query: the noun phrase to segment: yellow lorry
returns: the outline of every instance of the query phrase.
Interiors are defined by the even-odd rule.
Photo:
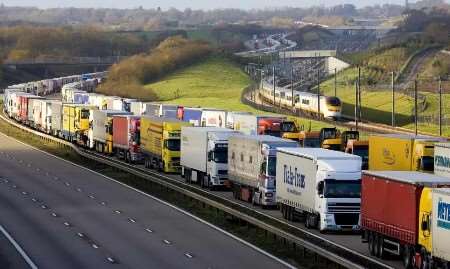
[[[167,173],[181,173],[180,158],[180,148],[181,126],[192,126],[192,124],[178,120],[161,117],[142,116],[141,121],[140,135],[141,141],[141,147],[145,162],[145,168],[154,168]]]
[[[437,142],[445,142],[445,139],[432,137],[396,134],[378,134],[369,136],[369,170],[386,170],[409,171],[428,171],[430,172],[434,170],[434,144]]]
[[[60,133],[63,139],[83,145],[87,146],[88,138],[88,132],[90,127],[89,118],[90,110],[98,109],[94,106],[87,105],[81,104],[63,104],[62,113],[62,129]]]

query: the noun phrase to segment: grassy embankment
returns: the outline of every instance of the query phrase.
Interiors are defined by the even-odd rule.
[[[241,103],[240,99],[242,90],[246,87],[251,84],[250,79],[237,65],[226,59],[217,57],[212,57],[206,60],[175,72],[163,78],[157,82],[151,83],[145,86],[150,91],[156,95],[160,101],[186,106],[215,108],[224,109],[231,111],[249,111],[255,114],[267,114],[266,112],[260,111]],[[313,130],[317,130],[327,125],[321,122],[315,121],[311,121],[311,126]],[[299,123],[309,127],[310,121],[302,118],[295,118]]]
[[[362,68],[362,111],[363,119],[386,124],[390,124],[392,107],[390,83],[390,70],[400,70],[403,65],[414,51],[406,48],[393,48],[377,54],[358,55],[354,56],[363,58],[365,68]],[[354,115],[355,97],[355,81],[357,80],[358,72],[356,67],[351,67],[338,74],[337,96],[344,102],[343,109],[343,113],[347,115]],[[407,95],[405,91],[397,91],[395,100],[396,120],[397,126],[414,129],[413,116],[414,102],[412,89],[409,89]],[[437,115],[438,107],[438,98],[437,94],[430,92],[430,85],[422,82],[418,86],[420,95],[426,95],[426,106],[424,111],[420,112],[420,116],[428,116]],[[321,85],[322,92],[326,95],[334,95],[334,78],[332,77]],[[419,127],[419,131],[431,133],[437,133],[438,128],[435,123],[425,122],[420,122]],[[444,108],[450,106],[450,95],[445,94],[443,100]],[[444,135],[450,136],[450,129],[444,127]],[[420,71],[419,74],[426,74]]]

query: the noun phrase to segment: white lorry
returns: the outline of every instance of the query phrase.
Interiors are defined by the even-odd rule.
[[[229,178],[233,192],[234,198],[261,205],[264,207],[276,205],[275,174],[276,176],[276,149],[279,147],[298,147],[298,143],[294,141],[266,135],[236,135],[229,138],[228,159],[228,168]]]
[[[361,178],[361,157],[341,152],[317,148],[279,148],[277,155],[277,165],[276,182],[277,200],[284,218],[292,221],[298,215],[303,216],[306,228],[317,228],[321,231],[330,230],[360,230]]]
[[[213,189],[227,185],[228,179],[228,140],[230,136],[240,134],[232,130],[212,127],[182,127],[181,132],[181,157],[182,175],[188,183],[194,182],[199,183],[202,187],[206,187]]]
[[[430,232],[431,234],[432,250],[431,254],[435,265],[441,265],[450,264],[450,194],[450,188],[434,188],[432,192],[432,215],[431,220],[428,217],[428,221],[431,221],[431,229]]]
[[[434,146],[434,174],[445,177],[450,178],[450,143],[436,143]]]

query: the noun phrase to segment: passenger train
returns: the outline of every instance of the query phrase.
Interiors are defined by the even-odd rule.
[[[261,98],[273,104],[275,102],[275,106],[280,106],[290,110],[297,114],[300,112],[308,113],[317,115],[319,113],[318,96],[319,95],[312,93],[293,90],[294,96],[292,96],[292,90],[287,88],[277,87],[275,89],[275,99],[274,96],[274,89],[270,84],[264,83],[262,89],[258,92]],[[342,104],[339,98],[327,96],[320,96],[320,113],[323,117],[335,120],[339,119],[341,116],[342,108]]]

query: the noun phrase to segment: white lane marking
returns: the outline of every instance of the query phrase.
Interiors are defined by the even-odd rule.
[[[116,261],[111,257],[107,257],[107,261],[111,263],[116,263]]]
[[[69,227],[72,225],[68,222],[64,222],[63,224],[68,227]]]
[[[164,243],[168,245],[171,245],[171,242],[170,241],[165,239],[166,240],[163,240]]]
[[[12,237],[5,229],[1,224],[0,226],[0,230],[3,234],[10,242],[16,249],[22,257],[26,262],[31,269],[38,269],[38,267],[36,265],[27,254],[21,247]]]
[[[17,185],[12,185],[12,188],[16,189],[17,187]]]
[[[41,205],[41,208],[43,209],[47,209],[49,208],[45,205]]]
[[[101,202],[101,205],[106,206],[106,202]]]
[[[121,214],[121,211],[117,210],[113,211],[117,214]]]
[[[35,198],[30,199],[34,202],[37,202],[37,199]]]
[[[72,185],[68,182],[65,182],[66,187],[67,186],[68,186]]]
[[[149,233],[153,233],[153,230],[152,230],[148,228],[144,229]]]
[[[85,237],[84,236],[84,234],[79,232],[79,233],[76,234],[81,238]]]
[[[95,196],[91,195],[89,195],[89,198],[94,199],[95,199]]]
[[[81,188],[77,188],[77,192],[82,192],[82,189]]]
[[[57,213],[53,212],[50,214],[54,217],[58,217]]]
[[[129,220],[129,222],[133,223],[137,223],[135,222],[137,221],[131,218],[127,219]]]
[[[0,132],[0,136],[1,135],[18,143],[59,160],[68,164],[70,164],[76,167],[90,172],[104,178],[116,183],[126,188],[133,190],[138,193],[144,196],[148,197],[165,205],[192,218],[205,225],[217,231],[218,231],[231,238],[274,260],[281,264],[287,268],[294,269],[298,268],[294,266],[250,243],[210,223],[188,212],[169,203],[135,188],[134,188],[107,176],[95,171],[59,157],[50,153],[44,151],[20,141],[12,137],[10,137]]]
[[[55,180],[59,180],[59,178],[55,176],[53,179]]]
[[[98,249],[100,247],[98,245],[94,244],[90,245],[95,249]]]
[[[28,193],[24,191],[22,193],[23,195],[27,195]]]
[[[192,259],[193,257],[193,255],[189,253],[185,253],[184,255],[188,258]]]

